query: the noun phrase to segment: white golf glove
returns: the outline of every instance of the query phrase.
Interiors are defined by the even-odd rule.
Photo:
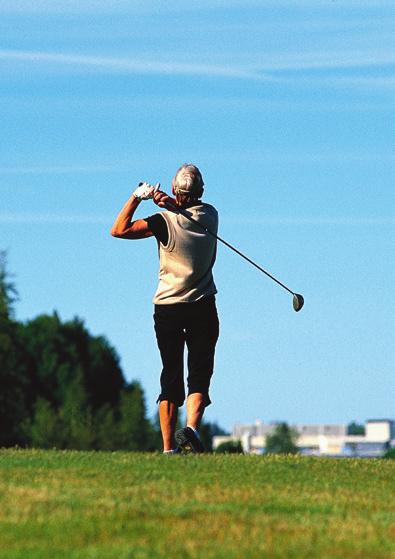
[[[139,184],[139,185],[133,193],[133,194],[139,201],[144,200],[152,199],[154,195],[158,190],[160,186],[160,183],[158,183],[154,186],[150,185],[149,183],[143,182]]]

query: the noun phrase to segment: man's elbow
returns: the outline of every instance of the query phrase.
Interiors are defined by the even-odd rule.
[[[110,235],[114,237],[118,237],[118,239],[121,235],[121,234],[117,228],[113,227],[112,227],[110,231]]]

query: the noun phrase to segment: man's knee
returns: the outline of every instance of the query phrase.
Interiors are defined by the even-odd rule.
[[[182,407],[184,403],[185,399],[185,393],[181,394],[176,394],[169,392],[164,392],[162,391],[160,395],[158,397],[156,401],[157,404],[161,404],[159,403],[163,401],[168,401],[175,404],[178,407]]]
[[[204,406],[202,407],[206,407],[211,404],[211,400],[209,396],[208,389],[207,390],[203,390],[199,389],[195,390],[190,388],[188,391],[188,394],[187,401],[196,400],[197,404]],[[200,395],[201,399],[197,398],[196,395]]]

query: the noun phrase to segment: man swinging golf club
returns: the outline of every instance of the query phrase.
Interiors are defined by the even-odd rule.
[[[213,279],[212,270],[216,257],[217,241],[215,237],[204,232],[205,227],[216,234],[218,227],[218,213],[214,207],[201,201],[204,183],[199,169],[193,164],[184,164],[178,170],[172,182],[173,199],[159,190],[159,183],[154,187],[146,183],[140,183],[117,217],[111,230],[112,236],[125,239],[141,239],[153,236],[157,238],[160,262],[159,284],[153,300],[155,306],[154,321],[157,341],[163,365],[160,381],[161,392],[158,398],[160,423],[163,440],[164,453],[175,453],[180,451],[204,452],[199,435],[199,429],[205,408],[210,404],[209,387],[213,372],[215,348],[219,332],[219,325],[215,301],[216,287]],[[175,432],[178,409],[183,405],[185,398],[183,357],[185,343],[188,351],[188,392],[186,405],[187,426]],[[141,200],[153,199],[156,205],[166,210],[143,219],[131,220]],[[185,217],[182,213],[189,215],[195,223]],[[196,221],[204,227],[196,227]]]

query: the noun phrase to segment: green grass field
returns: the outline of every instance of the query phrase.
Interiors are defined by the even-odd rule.
[[[96,452],[0,450],[0,559],[28,559],[65,558],[69,559],[181,558],[360,558],[366,559],[395,557],[395,460],[337,459],[274,456],[268,457],[232,455],[170,456],[118,452]]]

